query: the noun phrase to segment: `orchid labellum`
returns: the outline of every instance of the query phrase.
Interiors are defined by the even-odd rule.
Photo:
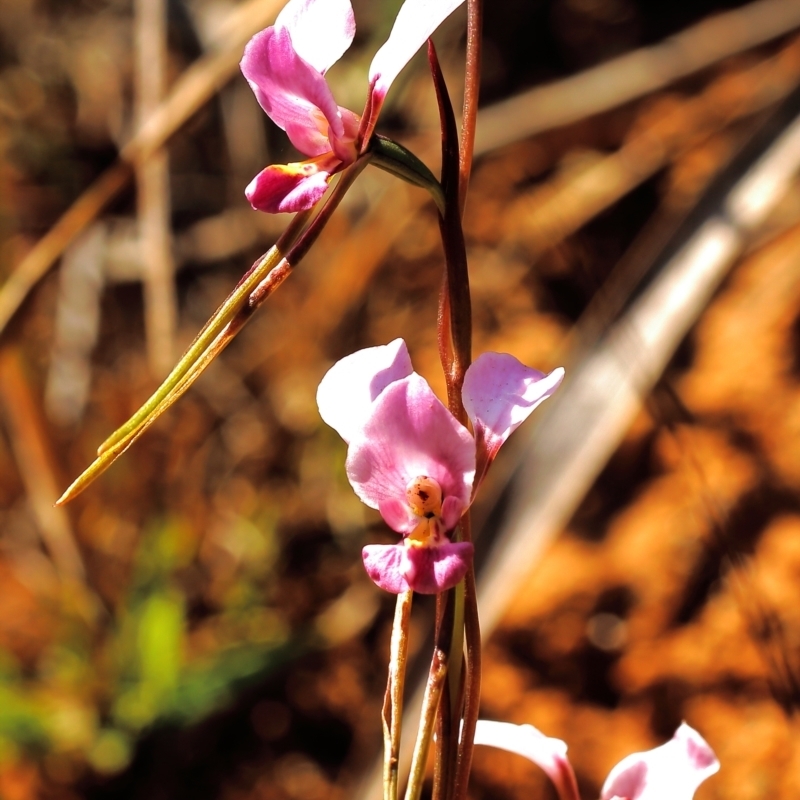
[[[378,509],[388,526],[404,537],[399,545],[367,545],[362,552],[367,573],[379,587],[397,594],[411,589],[423,593],[437,593],[452,587],[464,577],[473,555],[472,543],[451,541],[449,536],[472,501],[474,493],[502,443],[561,382],[564,370],[558,369],[547,375],[525,366],[509,354],[485,353],[466,371],[462,400],[474,429],[475,437],[451,415],[426,382],[413,369],[405,343],[399,338],[388,345],[361,350],[337,362],[324,377],[316,396],[321,416],[349,444],[345,471],[355,492],[366,505]]]
[[[258,174],[246,188],[246,196],[255,209],[271,213],[308,210],[322,197],[332,176],[353,162],[367,147],[388,90],[400,71],[438,26],[464,0],[406,0],[400,10],[389,38],[374,57],[369,72],[369,89],[363,117],[337,104],[325,77],[327,71],[349,47],[355,34],[355,22],[350,0],[290,0],[280,13],[274,25],[255,35],[247,45],[240,66],[260,105],[275,124],[286,132],[291,142],[309,160],[283,165],[271,165]]]

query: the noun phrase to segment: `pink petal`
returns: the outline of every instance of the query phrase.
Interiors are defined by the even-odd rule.
[[[281,27],[269,27],[254,36],[247,45],[240,66],[259,103],[274,123],[286,132],[295,147],[305,155],[319,156],[333,149],[325,129],[320,127],[320,114],[330,128],[331,137],[344,136],[344,127],[338,107],[323,75],[296,52],[288,29]]]
[[[362,551],[362,557],[365,568],[370,578],[381,588],[391,593],[398,594],[406,591],[410,588],[404,573],[403,566],[405,558],[405,545],[369,545],[364,547]]]
[[[564,377],[564,370],[560,367],[548,375],[524,365],[511,355],[495,353],[483,353],[468,369],[465,376],[462,394],[465,409],[474,427],[478,449],[478,484],[501,446],[511,434],[532,412],[538,405],[555,392]]]
[[[348,444],[356,431],[366,420],[373,402],[388,385],[412,374],[413,369],[405,342],[398,338],[389,344],[360,350],[338,361],[324,376],[317,391],[317,402],[322,419],[339,433]]]
[[[372,90],[373,102],[370,117],[376,119],[384,99],[392,83],[402,69],[442,22],[461,4],[464,0],[406,0],[398,14],[388,40],[377,52],[370,66],[369,79]]]
[[[408,504],[398,498],[391,498],[379,504],[379,511],[383,519],[392,530],[405,535],[410,533],[416,528],[420,521],[420,517],[416,516],[412,511]]]
[[[342,120],[344,132],[340,137],[331,133],[331,147],[338,158],[345,164],[350,164],[356,159],[357,153],[355,142],[358,134],[361,121],[361,117],[348,109],[339,106],[339,113]]]
[[[276,19],[275,26],[288,29],[296,53],[320,73],[324,74],[342,55],[349,47],[352,42],[356,29],[353,11],[349,0],[290,0],[284,7]]]
[[[531,725],[517,725],[509,723],[479,720],[476,727],[474,744],[496,747],[523,756],[539,766],[553,782],[557,789],[560,800],[580,800],[574,772],[567,758],[567,744],[561,740],[548,737]]]
[[[436,594],[454,586],[462,580],[471,563],[474,551],[472,543],[454,543],[448,542],[438,547],[421,547],[400,545],[369,545],[363,548],[362,557],[366,570],[370,577],[380,588],[396,594],[411,589],[422,594]]]
[[[473,559],[474,548],[471,542],[447,542],[437,547],[421,547],[411,546],[405,547],[406,555],[403,567],[405,571],[404,575],[410,588],[421,594],[437,594],[455,586],[463,579]]]
[[[448,532],[455,528],[466,508],[457,497],[451,495],[444,498],[442,506],[441,516],[444,523],[444,530]]]
[[[475,467],[475,444],[469,432],[454,418],[433,393],[426,381],[415,373],[387,386],[374,402],[362,427],[356,431],[350,443],[346,464],[347,475],[357,495],[370,507],[377,508],[390,499],[405,499],[407,484],[416,477],[427,476],[437,481],[445,498],[454,496],[464,509],[468,506]]]
[[[629,755],[616,765],[609,774],[601,792],[601,800],[620,798],[627,800],[691,800],[700,784],[719,770],[720,765],[713,751],[697,731],[684,723],[677,729],[671,741],[650,751]]]
[[[273,165],[263,170],[250,182],[244,193],[254,209],[268,213],[295,212],[311,208],[326,192],[332,172],[341,164],[334,156],[326,158],[283,165]]]

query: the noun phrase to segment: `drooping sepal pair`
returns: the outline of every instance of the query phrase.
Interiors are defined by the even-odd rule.
[[[269,213],[301,211],[311,208],[324,194],[332,176],[354,162],[368,147],[388,90],[400,71],[438,26],[464,0],[407,0],[401,8],[389,38],[376,54],[369,69],[368,92],[363,117],[338,105],[325,78],[327,71],[349,47],[355,34],[355,22],[350,0],[289,0],[274,24],[252,38],[246,47],[240,66],[260,105],[274,123],[284,130],[294,146],[309,159],[299,162],[265,167],[251,182],[245,193],[254,208]],[[398,174],[413,168],[400,162]]]
[[[345,471],[355,492],[365,504],[378,510],[388,526],[404,537],[398,545],[367,545],[362,552],[367,572],[379,587],[396,594],[411,589],[423,593],[438,593],[456,584],[464,577],[474,552],[471,543],[452,541],[450,535],[470,503],[499,447],[539,404],[556,390],[564,374],[560,368],[547,375],[525,366],[509,355],[486,352],[465,373],[463,403],[476,433],[475,437],[449,413],[424,379],[414,372],[405,343],[400,338],[388,345],[361,350],[337,362],[321,381],[317,397],[321,417],[349,443]]]

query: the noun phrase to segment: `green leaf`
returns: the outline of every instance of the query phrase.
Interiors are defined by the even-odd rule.
[[[445,200],[442,186],[425,164],[409,150],[395,141],[383,136],[375,135],[370,145],[370,152],[372,156],[372,164],[412,184],[425,189],[430,193],[441,215],[445,214]]]

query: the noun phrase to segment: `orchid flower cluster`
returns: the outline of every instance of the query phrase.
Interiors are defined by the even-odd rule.
[[[367,573],[378,587],[399,596],[384,714],[385,743],[384,798],[396,800],[400,726],[410,604],[413,593],[437,594],[437,649],[434,653],[406,798],[417,799],[434,725],[449,741],[438,743],[434,798],[464,797],[473,744],[490,745],[528,756],[551,776],[562,800],[579,800],[575,775],[566,757],[566,745],[529,727],[477,720],[477,672],[468,657],[462,685],[450,690],[449,717],[438,708],[449,658],[460,659],[466,633],[466,654],[476,644],[477,614],[468,513],[476,494],[503,442],[562,383],[563,368],[547,374],[526,366],[509,354],[484,353],[471,363],[468,279],[459,210],[454,215],[452,205],[463,201],[470,164],[447,162],[454,127],[435,55],[430,55],[443,129],[442,228],[447,275],[440,301],[440,350],[448,388],[448,408],[414,369],[404,340],[361,350],[338,361],[324,377],[316,394],[320,415],[347,442],[346,475],[356,495],[402,537],[398,544],[367,544],[361,553]],[[262,108],[308,160],[264,168],[247,187],[246,195],[255,209],[268,212],[305,211],[315,206],[327,192],[331,177],[353,165],[374,146],[373,132],[388,89],[404,65],[460,0],[405,0],[389,39],[372,60],[363,116],[337,105],[324,74],[351,44],[356,29],[349,0],[290,0],[272,27],[252,38],[240,65]],[[719,768],[713,753],[697,732],[682,724],[672,741],[650,752],[629,756],[613,770],[602,790],[602,800],[690,799],[700,782]],[[423,186],[431,180],[410,155],[391,171]],[[452,605],[469,602],[458,620]]]
[[[132,418],[101,445],[96,461],[68,488],[59,502],[68,502],[99,475],[187,390],[308,252],[358,174],[370,163],[429,191],[438,209],[445,264],[438,318],[438,341],[447,390],[446,406],[414,369],[404,340],[361,350],[336,362],[320,383],[317,398],[320,415],[347,442],[346,475],[356,495],[402,538],[395,544],[367,544],[361,554],[370,579],[397,598],[384,713],[384,800],[397,800],[405,672],[408,658],[409,616],[413,593],[436,595],[435,643],[408,780],[407,800],[420,798],[430,746],[436,741],[433,800],[465,800],[474,744],[496,746],[529,757],[552,777],[561,800],[578,800],[577,783],[563,742],[548,738],[531,727],[479,720],[480,639],[469,508],[502,444],[562,382],[564,369],[545,373],[526,366],[509,354],[483,353],[472,363],[471,316],[466,249],[461,222],[471,168],[479,84],[481,0],[467,0],[468,31],[464,105],[460,138],[444,79],[429,36],[464,0],[404,0],[389,37],[370,63],[363,114],[338,106],[326,78],[327,71],[353,43],[356,22],[350,0],[289,0],[272,26],[254,36],[246,47],[240,66],[261,107],[307,160],[265,167],[244,191],[254,209],[269,213],[296,213],[277,243],[244,276],[197,337],[163,384]],[[713,753],[697,732],[682,724],[672,741],[650,752],[630,756],[614,768],[602,790],[602,800],[689,800],[700,782],[719,768]],[[439,180],[405,147],[374,132],[391,83],[426,41],[442,129],[442,174]]]
[[[324,376],[316,397],[322,418],[348,442],[346,474],[356,494],[367,505],[378,510],[388,526],[405,538],[400,545],[367,545],[362,552],[367,573],[379,587],[396,594],[411,590],[429,595],[443,592],[461,582],[469,567],[474,549],[470,542],[451,542],[448,537],[468,508],[483,477],[503,442],[560,385],[564,372],[560,367],[547,375],[522,364],[511,355],[485,352],[466,371],[462,393],[463,404],[474,429],[475,437],[446,409],[423,378],[413,371],[406,344],[400,338],[388,345],[364,349],[341,360]]]

